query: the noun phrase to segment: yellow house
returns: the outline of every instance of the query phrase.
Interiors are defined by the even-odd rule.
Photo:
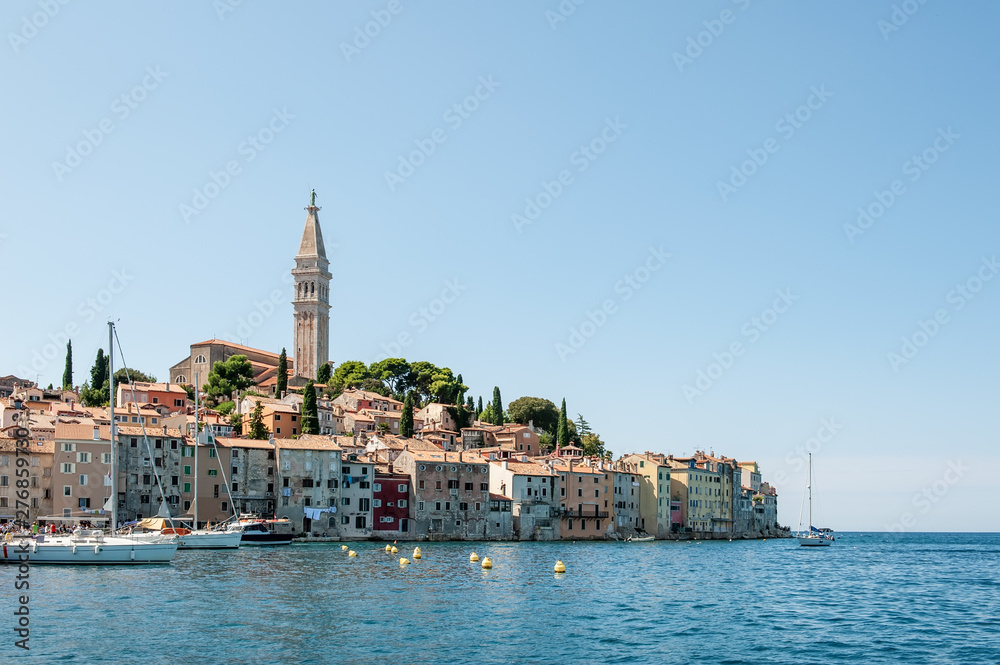
[[[666,457],[661,454],[647,452],[643,454],[635,454],[624,457],[621,462],[634,465],[637,475],[641,476],[639,509],[640,513],[640,528],[650,534],[662,539],[670,533],[671,468]]]

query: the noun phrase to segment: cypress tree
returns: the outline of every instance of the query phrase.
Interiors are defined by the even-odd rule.
[[[467,399],[466,405],[466,409],[471,413],[475,414],[476,411],[473,397],[470,395]]]
[[[478,418],[483,412],[483,403],[482,398],[483,397],[479,396],[478,401],[478,405],[476,409],[476,417]]]
[[[500,426],[504,425],[503,408],[500,391],[499,387],[495,387],[493,393],[492,407],[493,413],[493,424]]]
[[[563,398],[560,413],[560,418],[557,431],[557,443],[561,446],[565,446],[569,444],[569,433],[567,411],[565,398]]]
[[[279,357],[277,371],[276,396],[280,398],[287,389],[287,356],[285,348],[283,348]]]
[[[319,430],[318,409],[316,393],[313,380],[309,380],[304,388],[301,417],[302,419],[302,434],[318,434]]]
[[[71,339],[67,341],[67,346],[65,364],[62,385],[63,390],[72,390],[73,385],[72,352]]]
[[[413,419],[413,405],[412,392],[408,392],[405,396],[399,425],[400,435],[406,438],[411,438],[413,435],[414,424]]]

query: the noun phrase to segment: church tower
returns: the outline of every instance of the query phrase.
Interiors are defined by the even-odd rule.
[[[295,375],[315,380],[319,368],[329,360],[329,284],[331,277],[318,217],[319,207],[315,206],[316,194],[313,189],[310,204],[306,207],[307,217],[298,253],[295,258],[295,267],[292,271],[294,282],[293,313],[294,319],[294,363]]]

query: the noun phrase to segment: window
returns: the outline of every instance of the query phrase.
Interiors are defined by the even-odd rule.
[[[218,472],[218,470],[214,469],[209,469],[207,475],[212,477],[217,476]]]
[[[460,502],[459,506],[459,510],[466,511],[468,510],[468,503],[464,502]]]
[[[0,497],[0,507],[4,508],[8,507],[8,498],[6,497]]]
[[[398,487],[398,492],[401,493],[406,493],[408,490],[408,485],[406,484],[399,484]]]
[[[102,456],[102,463],[105,464],[111,464],[112,460],[111,458],[113,454],[109,453],[103,453]]]
[[[90,499],[82,497],[78,499],[78,504],[79,508],[84,509],[90,507]]]
[[[451,509],[450,505],[450,501],[446,501],[445,504],[445,510],[449,510]]]
[[[342,473],[346,475],[350,475],[350,467],[346,465],[342,467]]]
[[[274,420],[276,421],[280,421],[281,419],[281,415],[279,414],[274,414]]]
[[[213,498],[219,498],[219,491],[220,487],[218,484],[214,485]]]
[[[341,504],[341,505],[346,506],[347,506],[351,505],[351,501],[350,497],[342,497]]]
[[[182,457],[194,457],[194,447],[190,446],[184,446],[182,449]]]
[[[283,477],[283,487],[289,487],[289,478],[285,477],[284,479]]]
[[[422,501],[418,502],[418,509],[419,511],[423,511],[424,509],[424,503],[425,502]]]
[[[347,525],[350,523],[350,519],[348,515],[343,515],[341,518],[341,524],[343,525]]]
[[[145,485],[150,485],[151,481],[151,475],[149,474],[144,474],[142,483]]]
[[[62,473],[67,474],[71,474],[75,473],[75,463],[63,463],[61,466]]]
[[[483,491],[488,491],[489,488],[488,483],[480,483],[480,490]]]
[[[63,443],[62,446],[62,451],[65,452],[73,452],[75,449],[75,444],[67,443]]]
[[[214,448],[210,448],[209,451],[209,458],[215,458],[216,456],[216,451]]]
[[[5,475],[4,476],[0,476],[0,486],[6,487],[9,486],[9,477]]]
[[[220,507],[222,512],[227,512],[228,510],[228,502],[225,501],[221,502]]]
[[[366,516],[362,515],[357,515],[355,522],[355,528],[360,529],[366,529]]]
[[[232,485],[232,492],[237,492],[238,490],[239,485],[238,482],[233,482]]]
[[[406,508],[408,504],[406,499],[401,499],[397,501],[397,506],[401,508]]]
[[[571,519],[567,521],[567,530],[573,530],[573,520]]]
[[[70,486],[64,486],[63,489],[63,496],[67,497],[72,496],[72,487]]]
[[[304,506],[307,507],[311,506],[311,497],[306,496],[308,497],[304,497]]]
[[[191,483],[187,482],[186,481],[183,485],[183,492],[188,493],[192,491],[191,487]]]
[[[179,476],[171,476],[171,486],[175,486],[179,485]]]
[[[425,489],[425,481],[423,480],[419,480],[418,483],[418,489],[422,489],[421,490]]]
[[[366,511],[370,510],[370,499],[366,498],[359,498],[359,504],[358,509],[361,511]]]
[[[594,490],[595,494],[595,497],[598,498],[599,498],[600,494],[599,490],[597,489]]]
[[[451,489],[458,489],[459,487],[459,481],[456,479],[452,479],[448,481],[448,488]]]
[[[435,509],[436,511],[440,511],[441,509],[441,502],[435,502]]]
[[[89,483],[87,483],[88,478],[87,474],[80,474],[78,480],[78,484],[81,486],[85,486]]]
[[[434,488],[438,490],[442,489],[442,481],[438,480],[437,482],[436,480],[436,488]]]
[[[302,483],[303,488],[310,488],[314,487],[314,479],[312,478],[303,478]]]
[[[469,482],[465,482],[464,487],[465,491],[473,491],[473,483]]]
[[[372,504],[373,507],[378,508],[382,506],[382,504],[381,499],[373,499]]]
[[[582,488],[578,488],[578,497],[582,497]]]
[[[281,428],[280,427],[276,427],[275,429],[275,433],[278,434],[282,433],[281,432]]]
[[[185,465],[183,468],[183,474],[186,475],[191,475],[191,468],[193,468],[189,465]]]
[[[91,463],[91,453],[87,452],[79,452],[77,454],[78,460],[77,458],[78,463]]]
[[[195,358],[194,363],[198,364],[202,364],[207,362],[206,358],[204,355],[200,354]]]

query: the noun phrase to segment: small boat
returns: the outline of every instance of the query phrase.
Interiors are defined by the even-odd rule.
[[[799,532],[796,537],[800,546],[814,547],[831,546],[835,540],[832,529],[827,528],[819,529],[812,525],[812,470],[811,453],[809,453],[809,461],[807,485],[809,508],[809,532]],[[801,515],[800,517],[800,528],[801,526]]]
[[[625,542],[650,542],[655,540],[655,536],[629,536]]]
[[[172,535],[178,537],[178,549],[184,550],[195,549],[235,549],[240,546],[242,529],[230,529],[223,525],[212,528],[198,529],[192,529],[180,526],[174,527],[168,525],[166,519],[157,517],[144,519],[127,525],[133,527],[135,533],[146,531],[163,535]]]
[[[277,524],[289,524],[289,520],[285,519],[275,520],[269,520],[258,518],[241,518],[239,521],[229,526],[226,531],[241,533],[241,544],[253,546],[274,546],[291,544],[293,536],[291,533],[277,533]]]

